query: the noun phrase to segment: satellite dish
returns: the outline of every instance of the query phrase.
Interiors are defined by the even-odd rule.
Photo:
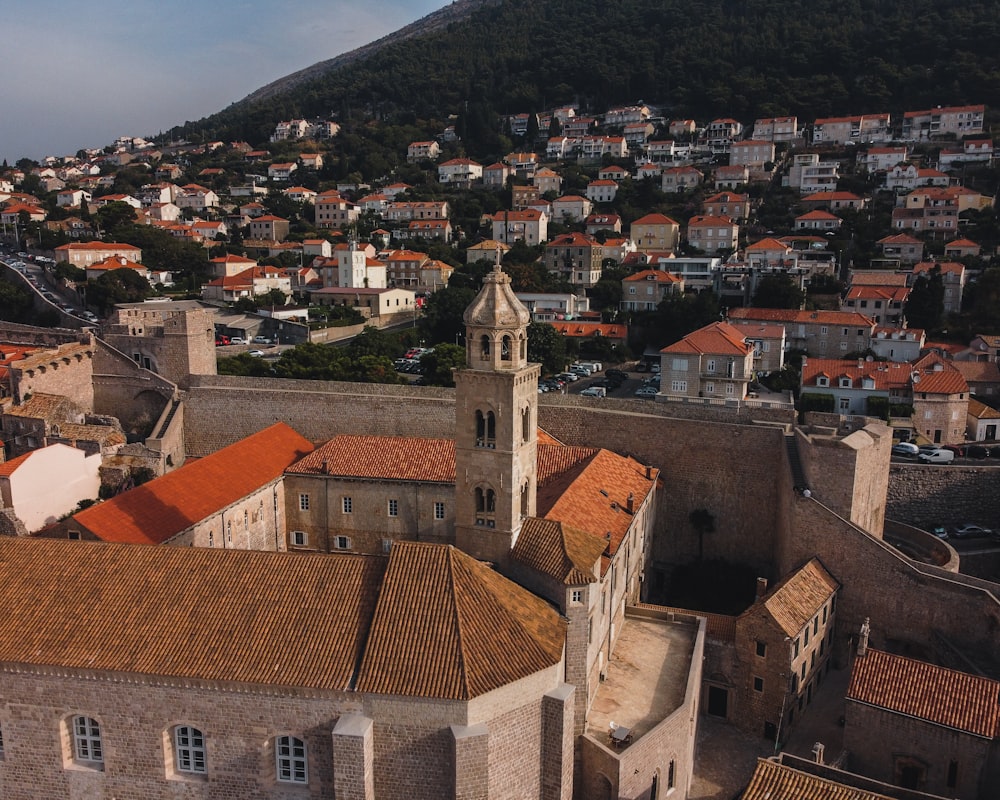
[[[916,384],[920,382],[921,378],[920,373],[915,370],[911,375],[911,379],[912,383]]]
[[[865,359],[866,362],[871,363],[873,360],[873,356],[871,355],[867,355]]]

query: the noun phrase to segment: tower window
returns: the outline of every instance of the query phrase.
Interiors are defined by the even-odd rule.
[[[510,361],[512,357],[512,338],[508,335],[503,335],[501,342],[501,360],[506,361]]]
[[[480,337],[480,356],[481,360],[488,360],[490,357],[491,346],[489,337],[485,334]]]
[[[476,507],[475,525],[482,526],[491,528],[495,527],[495,492],[490,488],[485,489],[477,487],[475,491]]]
[[[476,447],[496,448],[496,419],[493,412],[489,411],[484,415],[482,411],[476,410]]]

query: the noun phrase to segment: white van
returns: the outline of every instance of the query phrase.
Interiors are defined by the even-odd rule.
[[[945,464],[953,462],[955,458],[955,453],[950,450],[940,448],[932,451],[920,453],[918,457],[921,462],[926,463],[932,463]]]

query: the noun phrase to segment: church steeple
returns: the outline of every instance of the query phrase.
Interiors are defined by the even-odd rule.
[[[498,260],[494,268],[484,279],[483,287],[465,313],[467,352],[467,367],[456,371],[456,545],[478,558],[503,564],[515,542],[524,518],[535,515],[537,439],[537,384],[541,366],[527,361],[527,328],[531,316],[512,290],[510,277],[503,272]]]

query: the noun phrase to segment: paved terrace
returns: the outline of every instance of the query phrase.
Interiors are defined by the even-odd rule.
[[[586,733],[606,745],[611,721],[631,729],[632,741],[637,740],[683,704],[697,630],[696,624],[626,617],[610,661],[605,668],[606,680],[600,684],[589,715]]]

